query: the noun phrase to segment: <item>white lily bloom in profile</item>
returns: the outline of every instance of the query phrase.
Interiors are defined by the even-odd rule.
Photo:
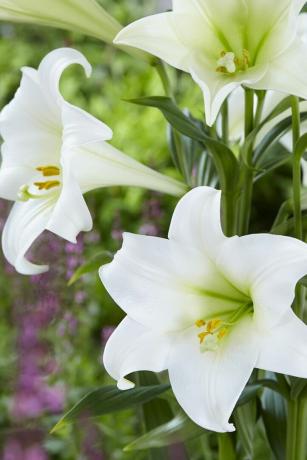
[[[307,247],[305,243],[290,237],[263,234],[226,238],[222,232],[220,220],[220,192],[208,187],[199,187],[186,194],[177,206],[172,219],[168,239],[129,234],[125,234],[123,246],[111,263],[101,268],[100,273],[104,285],[114,300],[128,314],[107,342],[104,354],[104,364],[109,374],[118,381],[119,389],[128,389],[135,385],[125,378],[130,373],[143,370],[158,372],[168,369],[171,386],[178,402],[193,421],[205,428],[221,432],[235,430],[228,419],[254,368],[258,368],[300,377],[307,378],[307,326],[291,311],[297,281],[307,272]]]
[[[110,15],[103,8],[96,0],[4,0],[0,0],[0,20],[17,22],[32,23],[50,26],[76,31],[83,34],[96,37],[101,40],[111,43],[117,33],[121,30],[122,26]]]
[[[264,1],[254,0],[173,0],[173,11],[155,15],[138,20],[121,30],[115,40],[116,44],[132,46],[146,51],[162,59],[171,65],[191,74],[204,92],[206,121],[209,125],[213,124],[224,100],[237,86],[244,85],[251,88],[275,90],[307,99],[307,87],[305,79],[307,72],[307,45],[302,43],[298,35],[298,19],[301,8],[304,4],[305,0],[268,0]]]
[[[4,140],[1,150],[2,162],[0,170],[0,197],[10,200],[16,201],[5,225],[2,237],[2,244],[4,253],[9,262],[22,274],[32,274],[44,272],[49,267],[35,265],[24,258],[26,252],[37,237],[46,229],[72,242],[76,242],[76,237],[80,231],[89,231],[92,227],[92,220],[82,194],[97,188],[116,185],[138,186],[175,195],[182,195],[185,189],[184,185],[145,166],[124,154],[105,141],[112,139],[112,130],[106,125],[89,114],[65,101],[59,90],[59,81],[62,73],[67,66],[77,63],[83,66],[89,77],[92,67],[81,53],[68,47],[50,52],[42,61],[38,69],[24,68],[21,83],[14,98],[2,111],[0,117],[0,132]]]

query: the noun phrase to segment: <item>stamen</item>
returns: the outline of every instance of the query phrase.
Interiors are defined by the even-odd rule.
[[[37,171],[42,172],[43,176],[47,177],[60,175],[60,168],[56,166],[49,165],[47,166],[41,166],[36,168]]]
[[[195,323],[196,327],[201,328],[199,327],[205,326],[206,322],[201,319],[199,321],[198,319]]]
[[[40,190],[50,190],[52,188],[56,187],[60,185],[60,182],[58,181],[48,181],[44,182],[35,182],[34,185]]]

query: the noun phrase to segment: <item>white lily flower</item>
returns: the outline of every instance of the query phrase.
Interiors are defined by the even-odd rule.
[[[0,0],[0,19],[7,21],[32,23],[50,26],[76,31],[86,35],[93,36],[101,40],[111,43],[116,35],[122,27],[116,20],[105,11],[103,7],[94,0],[43,0],[39,1],[35,0]]]
[[[265,1],[253,0],[188,0],[173,0],[173,11],[147,17],[133,23],[121,30],[115,40],[115,44],[128,45],[147,51],[177,68],[190,73],[204,92],[206,120],[209,125],[213,124],[224,100],[237,87],[241,85],[257,89],[270,89],[307,98],[307,86],[305,80],[307,69],[307,45],[302,43],[298,36],[298,19],[301,8],[304,4],[305,0],[269,0]]]
[[[263,234],[226,238],[222,232],[220,220],[220,192],[208,187],[200,187],[191,191],[181,199],[173,215],[168,239],[125,234],[123,246],[111,263],[101,268],[100,276],[108,292],[127,315],[108,341],[104,353],[104,364],[109,374],[118,381],[118,387],[123,390],[134,386],[125,376],[133,372],[143,370],[158,372],[168,369],[171,385],[178,402],[190,417],[202,427],[220,432],[235,430],[228,421],[231,413],[254,368],[258,368],[300,377],[307,378],[307,326],[297,318],[291,309],[296,283],[307,271],[307,247],[305,243],[290,237]]]
[[[119,151],[105,141],[112,139],[112,132],[110,128],[89,114],[65,101],[59,91],[59,81],[62,73],[67,66],[77,63],[83,66],[89,77],[92,67],[81,53],[68,47],[50,52],[43,60],[38,69],[24,68],[20,86],[13,100],[2,111],[0,117],[0,131],[4,141],[2,148],[2,163],[0,171],[0,197],[16,201],[6,223],[2,237],[3,250],[7,259],[20,273],[29,274],[45,272],[49,267],[35,265],[24,258],[25,254],[35,239],[46,229],[72,242],[76,241],[77,234],[81,231],[89,231],[92,227],[92,219],[83,197],[84,193],[97,188],[115,185],[123,185],[138,186],[176,195],[184,194],[185,185],[154,171]]]

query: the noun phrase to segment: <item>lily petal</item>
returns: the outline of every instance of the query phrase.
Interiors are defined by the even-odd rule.
[[[216,64],[209,61],[207,63],[204,58],[197,55],[191,62],[189,70],[193,79],[200,87],[203,92],[205,105],[205,110],[206,122],[210,127],[214,123],[223,103],[231,92],[243,84],[254,87],[255,82],[261,80],[267,69],[266,65],[257,66],[250,69],[241,74],[239,73],[234,76],[227,76],[214,71]]]
[[[67,166],[73,173],[83,193],[85,193],[96,188],[119,185],[128,186],[137,186],[178,196],[183,194],[185,190],[185,185],[169,177],[159,173],[133,159],[121,152],[104,140],[112,139],[112,130],[103,123],[85,112],[65,102],[62,113],[64,126],[63,141],[63,156],[67,161]]]
[[[59,133],[60,113],[53,108],[54,117],[50,117],[50,113],[48,109],[48,101],[40,85],[37,73],[34,69],[24,68],[20,87],[17,91],[14,98],[2,111],[0,117],[0,131],[5,143],[1,147],[2,162],[1,170],[10,169],[15,168],[32,169],[32,177],[35,177],[35,168],[40,165],[49,164],[57,164],[59,160],[57,153],[60,147],[60,137]],[[11,175],[13,184],[15,184],[15,190],[12,190],[13,195],[17,196],[19,187],[25,184],[29,176],[29,171],[24,179]],[[19,177],[17,169],[15,171]]]
[[[17,201],[18,199],[18,193],[22,185],[26,184],[32,180],[34,176],[33,172],[33,168],[25,166],[20,166],[4,167],[2,166],[0,170],[0,197],[8,200]],[[2,148],[2,154],[5,149],[5,145]]]
[[[230,416],[248,380],[257,360],[258,354],[258,347],[256,342],[251,318],[246,318],[239,323],[223,341],[216,351],[201,352],[199,342],[195,330],[189,330],[182,333],[174,342],[169,359],[169,376],[173,391],[179,403],[188,415],[194,422],[207,429],[221,432],[234,431],[234,426],[228,422]]]
[[[170,332],[193,326],[196,320],[203,317],[205,312],[210,319],[218,312],[230,309],[246,300],[244,295],[230,285],[215,268],[213,263],[206,256],[203,252],[199,252],[184,246],[178,243],[160,238],[129,234],[125,233],[122,249],[118,251],[113,261],[100,269],[100,276],[107,290],[115,301],[131,318],[147,327],[159,331]],[[205,283],[209,290],[201,290]]]
[[[16,93],[14,98],[2,111],[0,117],[0,131],[5,143],[1,146],[2,161],[0,179],[4,176],[5,185],[1,185],[0,193],[3,198],[16,199],[20,187],[25,184],[31,179],[34,181],[37,174],[36,167],[43,165],[59,165],[62,140],[62,132],[61,107],[63,99],[59,91],[59,82],[61,74],[67,66],[77,63],[84,67],[89,76],[91,68],[88,62],[80,52],[69,48],[62,48],[49,53],[40,64],[38,71],[31,68],[23,68],[23,74],[20,86]],[[25,173],[24,177],[20,174],[22,169]]]
[[[307,326],[290,310],[282,317],[279,324],[265,334],[261,334],[259,338],[261,345],[261,351],[255,367],[266,370],[303,378],[307,378]]]
[[[171,337],[165,334],[159,334],[148,329],[127,317],[120,323],[120,324],[113,333],[107,343],[104,351],[103,360],[104,365],[108,373],[116,380],[121,382],[125,376],[133,372],[144,370],[156,372],[161,372],[167,368],[167,360],[169,353],[171,341]]]
[[[63,186],[59,197],[56,203],[51,217],[46,228],[61,237],[73,243],[77,242],[77,235],[82,231],[90,231],[93,225],[91,215],[82,194],[82,192],[78,183],[69,167],[64,164],[69,162],[69,158],[64,157],[62,161],[63,169]]]
[[[60,105],[64,99],[63,98],[59,90],[59,84],[61,76],[66,68],[73,64],[80,64],[84,69],[87,77],[91,76],[92,69],[90,64],[82,53],[72,48],[59,48],[47,54],[40,64],[37,72],[40,83],[43,88],[45,93],[49,99],[50,108],[55,105]]]
[[[114,40],[116,44],[132,46],[148,52],[164,60],[169,64],[178,68],[184,71],[189,71],[190,64],[190,58],[194,52],[198,51],[200,55],[204,53],[213,57],[220,54],[218,53],[223,50],[223,45],[210,26],[204,28],[204,21],[194,7],[191,13],[186,14],[183,12],[178,13],[170,12],[158,14],[141,19],[129,25],[122,30]]]
[[[76,31],[105,41],[111,43],[117,32],[121,29],[121,25],[111,16],[94,0],[72,0],[68,1],[58,0],[44,0],[42,3],[35,0],[0,0],[0,20],[39,24]]]
[[[25,255],[28,250],[34,241],[45,229],[51,216],[54,204],[54,199],[46,200],[30,200],[26,203],[22,202],[15,203],[5,224],[2,236],[2,244],[4,255],[11,264],[15,266],[16,270],[22,274],[29,275],[39,274],[47,271],[49,267],[45,265],[36,265],[25,259]]]
[[[173,215],[169,231],[169,239],[183,245],[194,248],[206,254],[214,260],[223,242],[227,240],[223,233],[221,226],[221,192],[209,187],[197,187],[184,196],[177,205]]]
[[[171,20],[173,13],[161,13],[141,19],[129,25],[120,31],[113,42],[118,45],[125,45],[138,48],[148,52],[183,70],[187,70],[185,61],[190,51],[183,45],[172,26]]]
[[[251,85],[254,89],[275,90],[284,93],[298,96],[307,99],[307,90],[305,76],[307,72],[307,62],[306,58],[307,50],[307,44],[303,42],[300,38],[297,38],[289,48],[275,59],[270,64],[264,76],[256,82]],[[250,86],[248,82],[246,86]]]
[[[265,329],[278,323],[289,307],[294,299],[296,283],[307,273],[307,244],[292,237],[263,234],[240,237],[231,237],[221,248],[217,263],[221,270],[229,280],[244,292],[252,297],[254,303],[255,315]]]

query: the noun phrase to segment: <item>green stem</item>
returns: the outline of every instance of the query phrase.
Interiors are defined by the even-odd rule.
[[[297,430],[298,400],[291,400],[288,405],[287,429],[287,443],[286,456],[286,460],[297,460],[296,453],[296,442]]]
[[[306,441],[307,419],[307,400],[305,396],[299,395],[296,399],[289,402],[288,409],[287,444],[287,452],[286,460],[306,460]],[[298,147],[298,142],[300,138],[300,120],[299,99],[292,95],[292,130],[293,152],[293,196],[294,218],[294,236],[303,241],[303,229],[301,203],[301,153]],[[301,319],[304,311],[305,294],[303,285],[298,284],[296,288],[296,294],[294,306],[294,311]]]
[[[223,230],[225,235],[229,237],[236,235],[237,212],[237,202],[236,198],[234,194],[226,193],[222,193],[222,206],[223,214],[222,212]]]
[[[176,130],[172,130],[173,134],[174,144],[176,151],[176,163],[180,167],[178,168],[183,176],[186,183],[190,186],[192,178],[191,177],[191,173],[185,153],[184,147],[182,141],[181,135]],[[164,89],[165,95],[175,101],[174,93],[173,92],[171,82],[168,75],[166,67],[163,61],[157,60],[159,61],[154,61],[153,65],[157,71]]]
[[[303,239],[302,212],[301,211],[301,160],[300,155],[296,155],[296,146],[300,136],[300,120],[299,103],[298,98],[293,96],[292,99],[292,127],[293,149],[293,195],[294,211],[295,233],[295,237],[301,240]]]
[[[173,94],[170,80],[167,72],[166,67],[163,61],[155,61],[154,66],[156,69],[161,80],[165,93],[165,95],[173,99],[174,99],[174,95]]]
[[[239,234],[242,235],[248,233],[251,211],[251,206],[253,191],[253,181],[254,175],[252,161],[253,149],[253,145],[247,152],[246,158],[243,159],[242,173],[243,179],[243,189],[241,201],[239,220]],[[248,136],[254,128],[254,91],[246,87],[245,92],[245,140]]]
[[[229,140],[229,109],[228,102],[227,98],[222,107],[222,138],[223,142],[227,145]]]
[[[298,402],[297,417],[298,422],[296,428],[296,449],[295,456],[295,460],[306,460],[306,444],[307,422],[307,399],[303,395]]]

